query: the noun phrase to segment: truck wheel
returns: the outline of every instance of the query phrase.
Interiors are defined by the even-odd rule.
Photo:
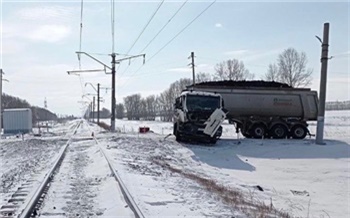
[[[246,133],[242,133],[242,135],[246,138],[252,138],[252,136]]]
[[[210,138],[209,142],[213,144],[216,144],[217,140],[217,138],[215,137],[211,137],[213,138]]]
[[[256,124],[251,128],[250,135],[254,138],[263,138],[265,135],[267,131],[266,130],[265,126],[261,124]]]
[[[270,131],[270,134],[273,138],[278,139],[286,138],[287,134],[287,129],[284,125],[280,124],[277,124],[273,126]]]
[[[176,141],[179,141],[177,142],[181,141],[181,137],[177,129],[177,124],[174,124],[173,134],[175,135],[176,139]]]
[[[297,125],[293,126],[291,131],[291,135],[293,139],[304,139],[306,136],[308,131],[306,127],[302,125]]]
[[[180,142],[181,140],[182,142],[182,138],[180,134],[177,130],[175,130],[175,134],[174,134],[176,138],[176,141]]]

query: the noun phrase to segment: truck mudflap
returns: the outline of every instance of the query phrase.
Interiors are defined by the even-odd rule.
[[[216,109],[211,115],[205,123],[206,126],[205,127],[203,133],[204,133],[213,137],[225,119],[226,117],[226,115],[224,111],[220,109]]]

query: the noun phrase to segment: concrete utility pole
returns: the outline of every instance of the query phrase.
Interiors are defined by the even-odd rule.
[[[323,141],[324,126],[325,110],[326,95],[327,77],[328,56],[329,38],[329,23],[324,23],[323,41],[322,41],[317,37],[321,42],[322,44],[321,66],[321,75],[320,84],[319,103],[318,114],[317,123],[316,144],[325,144]]]
[[[93,95],[92,109],[92,122],[94,122],[95,114],[94,115],[95,111],[95,98]]]
[[[2,127],[2,77],[3,71],[4,70],[0,69],[0,139],[1,141]]]
[[[111,113],[111,130],[112,132],[115,131],[115,112],[116,108],[115,89],[115,75],[116,71],[115,70],[116,59],[116,54],[114,53],[111,54],[112,58],[112,92],[111,99],[112,104]]]
[[[128,60],[139,57],[143,56],[143,62],[145,62],[145,54],[143,54],[132,56],[129,57],[116,60],[116,53],[113,53],[111,54],[112,58],[112,97],[111,101],[112,99],[111,124],[111,131],[114,132],[115,130],[115,121],[116,107],[115,90],[115,85],[116,81],[115,76],[116,71],[115,70],[115,64],[121,64],[119,63],[125,60]]]
[[[190,66],[191,64],[192,70],[192,72],[193,76],[192,74],[193,78],[193,87],[195,84],[195,71],[194,56],[194,52],[191,52],[191,56],[189,58],[193,59],[192,60]]]
[[[97,86],[97,124],[99,124],[100,112],[100,83],[98,83]]]

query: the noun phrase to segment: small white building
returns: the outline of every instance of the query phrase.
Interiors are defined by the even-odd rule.
[[[23,134],[27,133],[32,132],[32,112],[30,108],[17,108],[13,109],[4,109],[3,114],[3,122],[4,134]]]

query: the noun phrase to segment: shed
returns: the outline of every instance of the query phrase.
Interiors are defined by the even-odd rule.
[[[23,134],[27,133],[32,132],[32,112],[30,108],[16,108],[12,109],[4,109],[3,116],[3,122],[4,134],[19,134],[23,133]]]

